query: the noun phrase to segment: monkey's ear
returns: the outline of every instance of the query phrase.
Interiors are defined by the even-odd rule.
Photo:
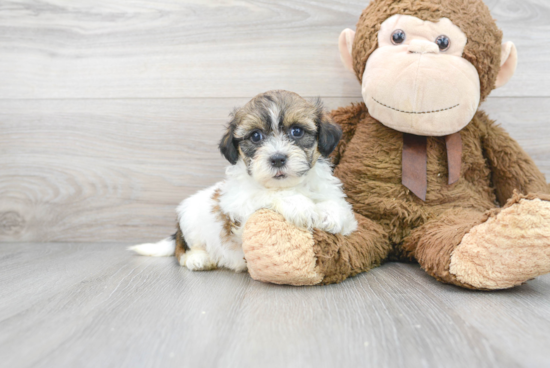
[[[335,124],[329,114],[325,111],[320,108],[318,115],[317,123],[318,127],[318,149],[323,157],[327,157],[333,152],[340,140],[342,136],[342,130],[339,125]]]
[[[495,88],[503,87],[511,78],[514,74],[517,66],[518,59],[517,50],[515,46],[512,42],[507,42],[502,45],[501,52],[501,65],[495,84]]]
[[[239,156],[237,145],[234,136],[235,131],[237,124],[235,116],[229,124],[226,131],[219,144],[219,148],[222,155],[233,165],[237,163]]]
[[[352,47],[355,35],[355,31],[348,28],[341,32],[339,39],[339,48],[341,59],[347,69],[354,73],[352,57]]]

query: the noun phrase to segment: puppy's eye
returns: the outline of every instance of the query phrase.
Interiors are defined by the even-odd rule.
[[[290,131],[290,135],[294,138],[297,139],[303,137],[304,133],[304,129],[300,127],[291,127]]]
[[[258,143],[264,139],[262,132],[258,131],[256,131],[251,134],[250,139],[253,143]]]
[[[396,45],[404,42],[406,38],[406,35],[404,31],[402,30],[396,30],[392,33],[391,38],[392,43]]]
[[[441,35],[436,38],[436,41],[435,41],[441,51],[445,51],[449,49],[450,45],[450,40],[447,36],[443,35]]]

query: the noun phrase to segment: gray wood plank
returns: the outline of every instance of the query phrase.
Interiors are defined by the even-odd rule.
[[[247,97],[269,89],[283,88],[309,96],[319,95],[337,97],[360,96],[360,89],[355,77],[346,71],[340,61],[337,48],[337,36],[345,27],[353,28],[368,0],[317,1],[291,0],[273,2],[230,0],[222,2],[208,1],[141,0],[100,2],[89,0],[75,2],[45,1],[10,1],[0,2],[0,99],[90,98]],[[487,0],[507,39],[514,41],[518,47],[520,58],[517,74],[510,84],[495,92],[495,96],[550,96],[550,42],[547,36],[550,32],[550,3],[545,0]]]
[[[0,218],[0,241],[120,241],[137,242],[159,239],[173,232],[176,205],[187,196],[222,179],[226,163],[217,150],[217,142],[221,136],[229,111],[246,102],[248,98],[235,99],[129,100],[72,100],[0,101]],[[549,98],[524,99],[494,98],[488,101],[483,108],[509,131],[533,157],[543,172],[550,178],[550,127],[545,107],[550,105]],[[329,108],[344,106],[359,99],[328,99],[324,100]]]
[[[288,287],[255,282],[246,274],[236,274],[229,271],[191,272],[178,266],[172,258],[152,258],[136,256],[124,250],[124,244],[19,244],[0,244],[0,350],[0,361],[7,367],[260,367],[466,367],[546,367],[550,357],[547,347],[550,343],[550,275],[544,276],[512,290],[500,292],[474,292],[439,283],[414,265],[390,263],[337,285],[317,287]],[[39,255],[45,252],[48,256],[42,259]]]

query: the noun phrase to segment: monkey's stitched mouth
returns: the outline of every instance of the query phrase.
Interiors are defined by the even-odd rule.
[[[461,104],[457,104],[453,106],[446,108],[437,110],[429,111],[423,111],[419,112],[409,111],[400,110],[393,107],[387,105],[377,100],[373,97],[371,98],[377,103],[387,108],[400,112],[410,114],[427,114],[441,112],[453,109],[459,106]]]

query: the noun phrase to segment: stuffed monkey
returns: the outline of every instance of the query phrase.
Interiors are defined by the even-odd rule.
[[[292,226],[274,211],[262,210],[253,215],[245,225],[243,247],[250,274],[256,280],[282,284],[305,285],[335,283],[391,260],[417,261],[425,271],[440,281],[472,289],[503,289],[513,287],[550,271],[550,201],[549,188],[544,176],[525,152],[507,133],[478,108],[492,90],[505,84],[514,73],[517,61],[516,47],[510,42],[502,44],[502,34],[482,0],[372,0],[359,19],[355,33],[348,29],[341,33],[339,46],[343,63],[355,73],[362,86],[363,103],[340,108],[332,112],[333,118],[343,128],[343,138],[333,154],[335,176],[340,178],[349,201],[353,206],[360,228],[347,238],[317,230],[312,232]]]

